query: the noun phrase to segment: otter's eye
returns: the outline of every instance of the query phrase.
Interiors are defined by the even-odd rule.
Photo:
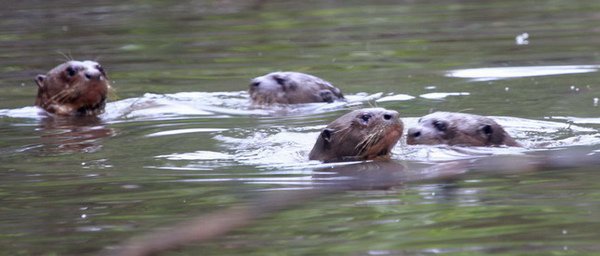
[[[106,74],[102,66],[100,65],[96,65],[96,68],[100,73],[101,71],[102,75],[106,76]]]
[[[437,130],[442,131],[442,132],[447,130],[447,124],[444,122],[436,120],[436,121],[433,122],[433,125]]]
[[[365,123],[367,123],[372,116],[369,114],[364,114],[360,116],[360,119]]]
[[[77,70],[74,70],[76,69],[70,66],[68,67],[67,67],[66,71],[67,75],[71,77],[75,75],[77,72]]]

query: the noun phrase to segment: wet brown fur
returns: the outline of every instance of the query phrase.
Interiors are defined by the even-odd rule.
[[[425,144],[429,145],[440,144],[468,146],[498,146],[502,145],[511,146],[521,146],[502,127],[492,119],[487,117],[477,115],[461,113],[441,112],[437,112],[420,118],[418,127],[413,127],[408,130],[407,139],[407,144],[411,145],[420,144]]]
[[[35,105],[40,107],[50,113],[58,115],[97,115],[103,112],[110,87],[106,73],[100,67],[101,77],[87,80],[80,67],[72,64],[77,62],[69,61],[58,66],[51,70],[45,75],[38,75],[35,80],[38,86],[38,90]],[[74,75],[70,76],[67,70],[69,67],[74,68],[76,72]]]
[[[309,155],[309,159],[314,160],[319,160],[325,162],[371,160],[381,158],[389,158],[392,149],[398,141],[402,134],[403,130],[403,124],[397,112],[379,108],[365,109],[355,110],[340,117],[331,123],[322,131]],[[363,120],[363,116],[370,116],[367,121]]]
[[[295,72],[275,72],[253,79],[250,85],[249,92],[253,104],[261,105],[280,104],[294,104],[318,102],[326,102],[330,103],[335,101],[345,99],[341,90],[335,87],[328,82],[319,78],[306,74]]]

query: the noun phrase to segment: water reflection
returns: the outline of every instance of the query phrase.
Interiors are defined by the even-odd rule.
[[[42,119],[39,130],[41,134],[40,139],[42,146],[42,151],[46,153],[66,153],[83,152],[90,153],[98,151],[102,148],[102,139],[108,137],[116,135],[114,129],[106,127],[102,122],[100,118],[93,116],[78,117],[48,116]]]
[[[387,161],[370,161],[336,165],[328,167],[316,168],[313,175],[313,180],[318,181],[322,181],[324,186],[331,186],[335,187],[339,186],[345,189],[372,190],[388,189],[399,186],[405,183],[412,183],[427,180],[436,179],[453,178],[466,172],[469,165],[469,161],[459,161],[447,162],[430,165],[417,165],[413,164],[409,166],[401,162],[391,160]]]
[[[497,177],[487,173],[456,180],[457,190],[447,189],[447,182],[434,181],[411,184],[389,180],[407,178],[396,168],[378,169],[370,164],[363,165],[365,172],[337,171],[305,161],[319,127],[346,110],[376,101],[380,106],[401,111],[408,126],[430,110],[469,111],[499,117],[508,131],[525,144],[550,141],[549,147],[519,150],[500,148],[461,150],[439,147],[395,147],[393,159],[410,172],[413,165],[435,165],[439,162],[480,159],[499,154],[526,155],[575,144],[587,145],[598,155],[598,59],[598,19],[599,1],[384,1],[257,1],[213,1],[14,1],[2,8],[0,88],[1,195],[4,204],[0,211],[1,247],[6,254],[39,255],[80,255],[112,246],[147,229],[236,205],[254,205],[248,192],[281,194],[353,178],[377,181],[365,173],[372,172],[399,189],[352,191],[331,196],[308,197],[306,207],[276,214],[241,232],[176,254],[231,255],[257,255],[285,253],[298,255],[421,254],[452,252],[483,253],[500,248],[504,254],[589,254],[596,250],[600,227],[598,209],[600,177],[595,169]],[[100,123],[59,125],[42,119],[31,105],[35,87],[30,79],[62,59],[57,50],[77,58],[102,59],[124,100],[109,103]],[[309,105],[291,109],[249,108],[245,86],[249,78],[275,70],[295,70],[325,76],[350,95],[358,95],[365,100],[339,105]],[[515,45],[514,36],[526,32],[532,33],[530,45]],[[465,83],[472,79],[496,79],[486,83]],[[551,72],[528,67],[560,67]],[[47,157],[37,151],[40,147],[54,156]],[[487,67],[512,67],[517,69],[478,69]],[[456,71],[453,77],[443,75],[448,70]],[[553,122],[536,122],[550,116]]]

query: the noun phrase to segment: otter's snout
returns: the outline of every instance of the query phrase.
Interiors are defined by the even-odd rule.
[[[89,80],[102,80],[102,73],[98,72],[94,72],[86,71],[84,74],[85,78]]]
[[[384,122],[394,124],[400,122],[399,115],[400,114],[396,111],[392,110],[386,110],[385,112],[381,114],[381,118],[382,118]]]
[[[420,129],[416,128],[410,128],[408,131],[408,136],[415,138],[419,137],[420,135],[421,137],[421,133]]]
[[[255,97],[255,94],[261,91],[263,89],[259,88],[261,87],[261,82],[257,79],[256,78],[252,80],[251,81],[249,85],[249,92],[252,97]]]
[[[420,138],[422,134],[421,129],[412,127],[414,128],[409,128],[407,134],[407,144],[415,144],[415,141],[419,139],[421,139]]]

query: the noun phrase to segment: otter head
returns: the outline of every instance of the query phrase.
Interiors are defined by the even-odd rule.
[[[340,117],[328,125],[320,134],[314,146],[309,155],[309,160],[318,160],[326,162],[345,161],[372,160],[381,157],[389,157],[392,149],[398,141],[402,134],[403,130],[403,124],[399,117],[398,112],[381,108],[364,109],[355,110]]]
[[[249,85],[249,92],[251,100],[255,104],[294,104],[316,102],[332,102],[336,100],[344,98],[340,90],[329,83],[317,77],[303,73],[293,72],[274,72],[266,75],[254,78]]]
[[[45,75],[39,75],[34,79],[38,87],[38,92],[35,105],[40,107],[51,113],[59,115],[96,115],[103,112],[107,96],[108,91],[110,87],[107,75],[103,68],[97,62],[91,61],[69,61],[58,66],[51,70]]]
[[[471,114],[442,112],[435,112],[419,119],[418,126],[409,129],[407,136],[407,144],[413,145],[418,144],[427,144],[429,145],[438,144],[473,146],[496,146],[500,145],[515,146],[520,146],[502,127],[490,118]]]

